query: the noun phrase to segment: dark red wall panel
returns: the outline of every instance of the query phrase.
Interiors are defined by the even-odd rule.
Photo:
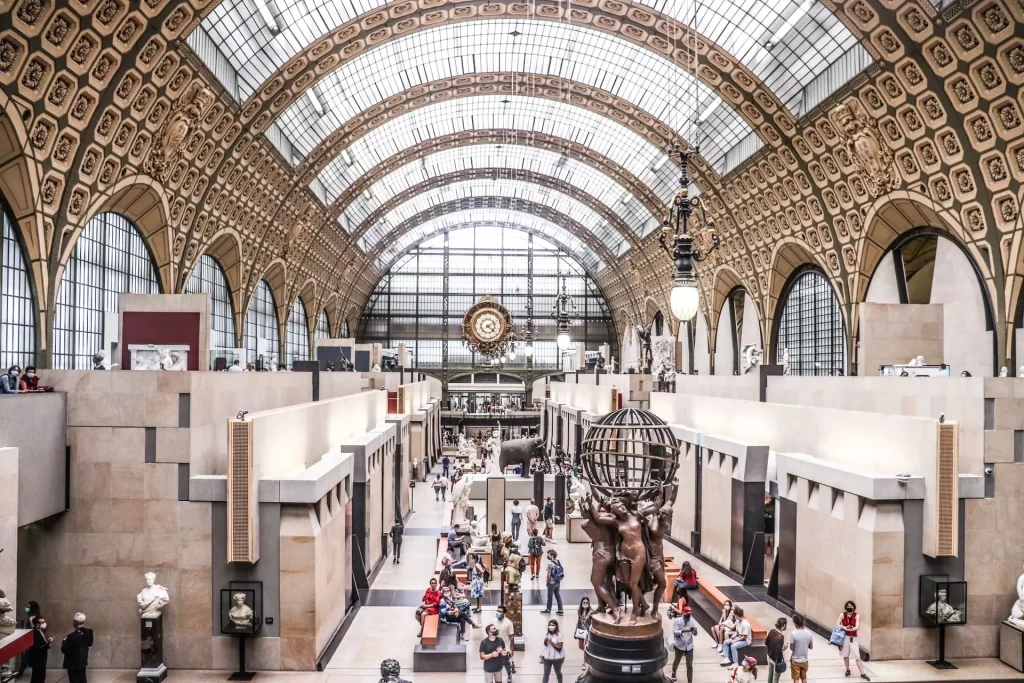
[[[199,347],[200,333],[200,312],[124,312],[122,318],[122,333],[120,341],[121,357],[121,369],[131,369],[129,345],[138,344],[173,345],[189,345],[187,370],[196,371],[200,369]]]

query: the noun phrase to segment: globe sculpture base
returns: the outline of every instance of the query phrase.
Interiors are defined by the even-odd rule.
[[[629,613],[625,612],[617,625],[609,615],[602,613],[594,615],[585,651],[585,659],[589,670],[577,679],[579,683],[606,683],[628,681],[632,683],[662,683],[667,680],[663,671],[668,659],[668,654],[665,646],[661,621],[650,617],[642,617],[633,625],[629,625]]]

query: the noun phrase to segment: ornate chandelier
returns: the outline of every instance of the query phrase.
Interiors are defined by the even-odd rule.
[[[516,335],[511,312],[493,296],[483,296],[468,309],[463,318],[462,331],[462,339],[471,352],[493,359],[504,361],[515,356],[515,345]]]
[[[570,346],[572,342],[569,331],[573,320],[578,316],[575,302],[567,292],[566,279],[563,275],[561,292],[557,297],[553,306],[552,317],[556,320],[557,328],[556,344],[560,351],[566,351]]]

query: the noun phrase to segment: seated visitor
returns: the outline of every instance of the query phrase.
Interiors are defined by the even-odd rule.
[[[420,631],[417,637],[422,637],[424,616],[438,614],[442,594],[438,587],[438,580],[431,577],[428,589],[424,594],[420,604],[415,613],[416,619],[420,626]]]
[[[723,605],[722,613],[718,624],[712,626],[711,630],[713,639],[715,642],[714,648],[719,652],[723,652],[723,643],[734,635],[736,622],[733,612],[733,604],[730,600],[726,600]]]
[[[674,582],[674,595],[679,594],[685,597],[688,590],[696,590],[698,586],[698,577],[697,573],[692,567],[688,561],[684,561],[679,573]]]
[[[747,647],[751,644],[752,638],[752,630],[749,622],[745,619],[743,608],[736,606],[734,610],[736,620],[735,635],[730,639],[723,643],[723,660],[719,663],[724,666],[730,665],[734,663],[740,663],[739,654],[739,650]]]
[[[0,376],[0,393],[5,394],[14,394],[19,393],[19,382],[20,370],[19,366],[15,365],[10,367],[6,373]]]
[[[457,626],[460,639],[464,635],[467,623],[473,627],[479,627],[479,624],[474,623],[471,618],[469,612],[469,602],[463,595],[461,600],[456,596],[460,595],[450,587],[445,586],[442,590],[442,598],[439,604],[439,612],[441,620],[447,623],[451,623]],[[464,606],[460,606],[464,599]]]
[[[452,568],[451,561],[447,558],[442,559],[442,568],[439,574],[439,582],[442,588],[448,586],[452,587],[457,586],[458,582],[455,572]]]
[[[34,366],[27,366],[25,374],[21,378],[19,384],[19,391],[28,393],[35,392],[52,392],[54,387],[48,386],[40,385],[40,379]]]
[[[468,547],[466,541],[459,538],[460,524],[455,524],[448,534],[447,540],[449,549],[459,551],[459,555],[465,555]]]

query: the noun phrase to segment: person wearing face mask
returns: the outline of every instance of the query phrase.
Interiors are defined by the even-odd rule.
[[[32,630],[35,626],[35,622],[40,614],[40,607],[36,601],[29,601],[24,609],[25,615],[25,627]],[[19,669],[15,676],[16,679],[21,678],[25,671],[30,665],[29,657],[27,653],[26,655],[22,657]]]
[[[847,634],[841,649],[841,653],[846,669],[845,673],[846,677],[851,677],[850,660],[853,659],[856,664],[861,678],[866,681],[871,681],[865,673],[861,659],[857,640],[859,617],[856,611],[856,604],[852,601],[847,601],[837,623]]]
[[[561,668],[565,657],[563,638],[559,630],[559,624],[555,619],[548,622],[548,631],[544,640],[544,647],[542,655],[543,667],[543,676],[542,683],[548,683],[553,668],[558,683],[563,683]]]
[[[505,658],[504,663],[504,667],[508,674],[509,683],[511,683],[514,670],[515,632],[515,627],[513,621],[507,615],[507,608],[503,605],[499,605],[496,611],[495,620],[488,625],[488,629],[495,628],[498,636],[508,647],[509,653]]]
[[[693,673],[694,638],[698,632],[696,622],[692,617],[692,609],[688,605],[683,607],[681,613],[673,620],[672,629],[674,658],[672,666],[671,681],[677,681],[677,671],[681,660],[685,659],[687,682],[692,683]]]
[[[54,387],[39,385],[40,379],[34,366],[27,366],[25,372],[21,377],[19,384],[19,391],[27,393],[48,392],[52,392]]]
[[[505,665],[504,660],[510,655],[511,649],[506,647],[505,643],[498,635],[498,630],[491,624],[487,630],[487,637],[482,640],[479,649],[479,656],[483,664],[485,683],[502,683],[502,671]]]
[[[547,577],[546,581],[547,591],[547,602],[546,609],[540,612],[544,614],[550,614],[552,606],[553,598],[557,600],[558,609],[556,614],[563,615],[563,605],[560,593],[560,584],[564,577],[564,569],[560,561],[557,560],[557,552],[551,549],[547,554]]]
[[[46,677],[48,654],[53,638],[46,636],[47,624],[45,617],[40,615],[35,618],[33,629],[33,643],[28,652],[26,658],[32,668],[31,683],[45,683]]]
[[[580,651],[585,650],[585,644],[589,634],[593,614],[593,610],[589,598],[585,596],[581,600],[578,609],[576,631],[575,629],[574,636],[578,642]]]
[[[757,673],[756,660],[752,657],[744,657],[741,663],[739,663],[733,668],[730,683],[754,683],[757,678]]]
[[[768,683],[781,682],[781,675],[785,670],[784,652],[787,648],[785,641],[785,633],[788,623],[787,619],[783,617],[778,619],[773,629],[768,632],[765,641],[768,661],[767,666],[767,675]]]
[[[16,365],[11,366],[6,374],[0,375],[0,394],[15,394],[19,393],[19,385],[20,367]]]

